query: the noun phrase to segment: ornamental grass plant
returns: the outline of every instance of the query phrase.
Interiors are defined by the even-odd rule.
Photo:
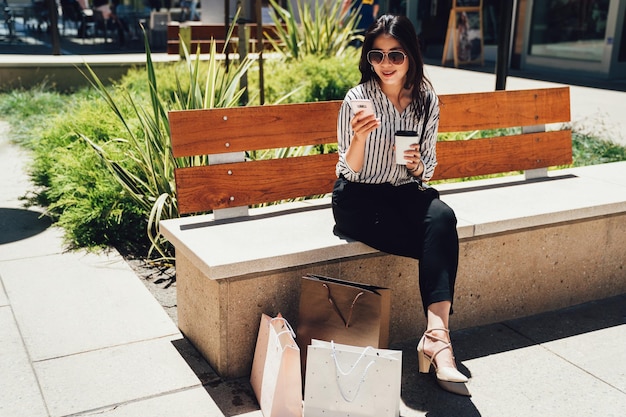
[[[340,16],[342,0],[315,0],[314,4],[300,0],[295,3],[298,10],[294,11],[291,2],[287,2],[287,8],[282,7],[276,0],[268,0],[271,6],[270,14],[277,32],[278,41],[268,36],[267,39],[276,51],[282,54],[285,59],[300,59],[310,55],[326,57],[339,56],[347,50],[352,42],[363,39],[362,35],[358,34],[356,28],[360,17],[360,13],[352,13],[344,18]]]
[[[171,150],[171,143],[167,111],[172,110],[182,110],[237,106],[244,90],[238,85],[254,61],[250,57],[231,63],[228,72],[218,57],[215,40],[211,42],[209,61],[201,62],[199,50],[193,60],[183,43],[185,60],[183,65],[187,71],[184,83],[175,72],[176,88],[170,101],[166,100],[161,96],[147,38],[145,35],[146,67],[148,94],[148,106],[143,104],[122,88],[118,98],[114,98],[90,67],[85,74],[124,128],[124,137],[116,138],[100,143],[87,135],[79,132],[80,138],[90,145],[114,179],[121,187],[125,195],[132,199],[147,219],[146,232],[150,245],[147,257],[152,258],[155,250],[161,259],[171,259],[171,251],[159,231],[159,222],[164,219],[179,217],[174,179],[175,168],[207,164],[207,157],[173,158]],[[118,104],[121,100],[131,113],[122,111]],[[200,72],[201,65],[207,67],[204,72]]]

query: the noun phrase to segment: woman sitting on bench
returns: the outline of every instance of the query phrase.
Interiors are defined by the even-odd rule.
[[[349,91],[340,109],[338,120],[339,159],[336,170],[338,177],[333,192],[332,203],[337,231],[384,252],[419,259],[419,283],[422,301],[427,318],[427,330],[417,346],[420,372],[429,372],[432,365],[435,369],[438,382],[443,389],[462,395],[469,395],[465,383],[469,380],[457,370],[449,336],[448,323],[451,312],[458,262],[459,246],[454,211],[438,198],[436,190],[423,185],[432,177],[436,164],[436,145],[439,114],[438,98],[423,72],[423,61],[414,27],[404,16],[383,15],[371,26],[365,35],[359,67],[362,75],[360,84]],[[398,131],[414,131],[416,143],[405,153],[402,163],[397,163],[395,155],[395,136]],[[356,99],[370,99],[373,105],[374,114],[352,110],[350,102]]]

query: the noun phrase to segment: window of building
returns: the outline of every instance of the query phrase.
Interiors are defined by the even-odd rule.
[[[530,55],[598,62],[602,61],[607,23],[607,18],[610,0],[547,0],[543,1],[534,1],[533,4],[529,50]]]

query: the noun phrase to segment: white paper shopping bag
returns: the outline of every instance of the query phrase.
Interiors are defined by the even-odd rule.
[[[402,359],[402,352],[394,350],[357,347],[316,340],[314,339],[308,347],[304,404],[304,417],[399,417]]]
[[[288,322],[279,315],[273,319],[263,313],[261,320],[250,380],[264,417],[302,417],[302,385],[300,361],[300,351],[294,339],[294,334]]]

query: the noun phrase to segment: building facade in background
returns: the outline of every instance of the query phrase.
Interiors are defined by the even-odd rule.
[[[511,37],[509,41],[511,48],[510,68],[525,70],[558,72],[567,69],[568,73],[605,79],[625,79],[626,73],[626,0],[482,0],[482,37],[484,44],[484,57],[486,61],[495,61],[498,42],[499,27],[501,18],[500,13],[503,1],[513,1],[513,9]],[[453,0],[380,0],[380,13],[389,12],[406,15],[413,21],[420,36],[426,58],[441,60]],[[202,20],[209,23],[223,23],[234,15],[239,3],[243,6],[243,17],[249,21],[258,21],[254,12],[256,1],[261,1],[264,13],[263,21],[268,24],[267,9],[269,5],[267,0],[202,0]],[[296,10],[296,0],[280,0],[282,4],[291,1]],[[324,0],[304,0],[313,4]]]

